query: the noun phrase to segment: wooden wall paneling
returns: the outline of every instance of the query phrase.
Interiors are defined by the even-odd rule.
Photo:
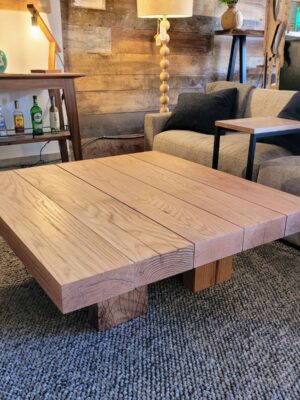
[[[92,27],[88,26],[68,25],[68,29],[65,35],[65,45],[68,52],[95,54],[108,55],[112,54],[111,32],[111,28],[95,26]]]
[[[90,138],[102,136],[106,136],[111,134],[111,131],[115,135],[129,134],[133,132],[138,133],[143,133],[143,127],[145,112],[129,112],[125,113],[96,114],[83,115],[80,121],[81,130],[81,134],[82,138]]]
[[[40,12],[50,13],[51,11],[51,4],[50,0],[0,0],[0,9],[23,11],[27,10],[27,4],[30,3],[34,4]]]
[[[105,134],[109,135],[120,134],[124,125],[124,133],[135,133],[143,131],[143,117],[146,112],[157,112],[159,108],[159,85],[160,61],[159,48],[155,46],[153,38],[156,31],[156,21],[152,19],[138,19],[136,13],[136,0],[107,1],[106,11],[98,11],[71,7],[69,0],[61,0],[65,57],[67,69],[71,71],[78,71],[88,75],[76,83],[83,138],[87,138]],[[171,20],[170,65],[170,85],[171,109],[176,103],[178,94],[184,91],[203,91],[207,82],[220,79],[225,79],[230,51],[230,40],[214,39],[214,31],[219,23],[219,15],[226,9],[216,0],[209,1],[194,0],[194,17],[186,19],[175,19]],[[239,7],[244,14],[247,26],[255,27],[264,16],[264,1],[250,0],[247,4],[240,2]],[[257,42],[249,40],[248,54],[250,73],[257,73],[256,65],[262,63],[261,54],[257,48]]]
[[[83,149],[83,159],[94,159],[100,157],[106,157],[120,155],[125,153],[125,154],[142,152],[144,148],[144,138],[134,138],[128,140],[116,139],[112,140],[106,139],[99,139],[101,140],[91,142],[94,139],[89,138],[89,139],[82,139]],[[98,137],[102,135],[102,131],[96,131],[96,136]],[[90,142],[88,146],[87,144]]]

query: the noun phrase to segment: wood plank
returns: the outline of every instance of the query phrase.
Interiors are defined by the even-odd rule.
[[[228,257],[218,261],[216,275],[216,284],[221,284],[225,282],[230,280],[232,275],[233,257]]]
[[[164,153],[154,152],[147,152],[140,154],[135,154],[134,157],[148,162],[155,165],[202,183],[253,203],[264,207],[287,216],[287,220],[285,234],[287,236],[300,232],[300,214],[299,210],[300,204],[300,198],[296,196],[262,185],[242,179],[238,177],[219,171],[185,160]]]
[[[101,140],[93,141],[95,139],[82,139],[83,151],[83,159],[93,159],[101,157],[107,157],[124,154],[135,153],[144,151],[144,138],[140,135],[129,135],[133,138],[129,138],[124,135],[124,138],[117,139],[117,136],[110,139],[105,139]]]
[[[129,259],[134,262],[134,269],[136,276],[134,283],[136,287],[158,281],[193,268],[193,245],[179,236],[121,203],[62,169],[55,166],[46,166],[41,168],[34,168],[16,171],[20,176],[58,205],[77,219],[111,245],[116,248]]]
[[[157,89],[160,82],[158,74],[148,75],[134,75],[130,74],[128,75],[90,75],[75,81],[77,92],[89,92],[102,91],[141,90]],[[206,81],[206,77],[201,75],[195,75],[193,76],[171,76],[169,81],[170,85],[173,89],[183,89],[194,88],[200,90],[204,90],[204,84]]]
[[[228,120],[216,121],[215,125],[227,129],[231,129],[237,131],[241,133],[252,134],[256,134],[272,132],[278,132],[290,130],[300,130],[300,121],[293,120],[281,118],[271,117],[254,117],[250,118],[245,118],[233,120]]]
[[[239,35],[243,35],[249,37],[259,37],[263,38],[264,36],[264,30],[250,29],[233,29],[229,30],[217,30],[213,33],[218,36],[227,35],[232,36]]]
[[[52,300],[63,313],[69,312],[98,302],[115,295],[125,293],[135,288],[134,266],[132,261],[90,229],[60,207],[14,172],[2,172],[0,176],[1,187],[0,198],[0,232],[19,257],[25,262],[27,267]],[[20,240],[26,251],[23,259],[22,248],[17,247]],[[27,264],[29,253],[31,263]],[[51,280],[47,281],[50,275]]]
[[[147,313],[148,303],[148,293],[147,286],[144,286],[128,293],[121,295],[97,304],[89,308],[89,315],[88,313],[89,322],[99,331],[103,331],[119,325],[141,316]]]
[[[0,146],[14,145],[17,144],[35,143],[51,141],[63,141],[70,138],[71,137],[70,132],[66,132],[62,131],[63,132],[55,133],[56,134],[49,133],[45,133],[42,135],[38,136],[34,136],[30,134],[22,135],[16,135],[4,137],[0,137]]]
[[[106,92],[108,91],[88,92],[79,92],[77,96],[79,110],[85,115],[93,114],[122,113],[146,111],[153,108],[153,104],[159,104],[159,97],[157,91],[158,90],[128,90],[120,91],[116,94],[114,91]],[[170,105],[176,105],[178,97],[182,90],[178,89],[171,89],[169,93],[170,101]],[[185,92],[195,92],[194,88],[190,89],[186,89]],[[139,101],[136,101],[138,97]]]
[[[223,192],[223,191],[209,187],[205,185],[161,168],[149,164],[133,157],[123,156],[120,157],[108,158],[101,160],[103,164],[124,173],[175,197],[239,226],[244,229],[244,238],[243,249],[246,250],[275,240],[283,237],[285,232],[286,216]]]
[[[183,274],[183,281],[184,285],[194,293],[196,293],[223,283],[231,279],[232,269],[233,257],[227,257],[227,258],[220,260],[214,262],[194,269],[187,272]]]
[[[97,54],[106,56],[112,54],[112,37],[111,28],[96,26],[90,26],[74,25],[68,24],[68,33],[65,39],[65,46],[67,46],[69,52],[84,52],[92,54]]]
[[[145,112],[124,113],[102,114],[95,114],[83,115],[80,119],[80,129],[82,137],[89,141],[93,138],[104,136],[126,135],[133,134],[142,133],[144,129],[144,124]],[[142,144],[142,149],[144,148],[144,144]],[[101,145],[101,143],[97,145]]]
[[[241,228],[224,220],[161,191],[104,165],[100,159],[98,160],[89,160],[78,163],[70,163],[58,166],[78,177],[125,204],[150,218],[195,244],[195,260],[194,265],[202,265],[234,254],[242,250],[244,232]]]
[[[159,48],[157,48],[154,40],[153,39],[153,29],[149,30],[138,30],[134,27],[120,28],[115,26],[112,30],[112,50],[114,54],[159,54]],[[205,52],[207,54],[213,50],[213,37],[210,33],[206,35],[201,31],[190,32],[174,31],[172,27],[170,46],[172,56],[173,55],[178,54],[193,55],[197,53],[201,54]]]

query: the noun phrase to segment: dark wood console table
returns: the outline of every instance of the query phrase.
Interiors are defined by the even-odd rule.
[[[75,89],[74,80],[85,75],[70,73],[33,73],[29,74],[0,74],[0,92],[9,92],[16,91],[45,89],[49,91],[49,95],[55,96],[56,104],[59,111],[60,119],[61,132],[54,134],[46,133],[40,136],[33,136],[28,134],[3,137],[0,138],[0,146],[30,143],[34,143],[44,141],[58,141],[62,160],[64,162],[68,162],[67,140],[71,140],[73,148],[74,156],[75,160],[82,160],[82,151],[78,115]],[[62,102],[60,92],[61,88],[63,91],[68,120],[69,131],[66,131],[64,120]]]
[[[246,49],[247,37],[264,37],[264,30],[247,30],[235,29],[233,30],[219,30],[215,31],[215,35],[220,36],[232,36],[232,43],[230,56],[227,75],[227,81],[233,81],[238,49],[239,47],[239,55],[240,67],[239,71],[240,75],[240,83],[247,83],[247,66]]]

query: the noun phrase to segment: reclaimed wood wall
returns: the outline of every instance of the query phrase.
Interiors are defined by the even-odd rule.
[[[137,133],[143,130],[144,113],[154,112],[159,109],[159,49],[155,45],[153,38],[156,30],[156,21],[136,18],[136,0],[107,0],[105,12],[71,7],[71,0],[61,0],[65,63],[66,71],[81,72],[87,74],[86,78],[79,80],[77,84],[77,97],[80,115],[81,131],[84,138],[111,135]],[[231,39],[227,37],[214,37],[213,33],[216,28],[220,29],[219,17],[226,8],[219,6],[218,0],[194,0],[194,18],[171,20],[170,93],[171,105],[175,105],[179,92],[202,90],[208,81],[225,78],[228,63]],[[264,22],[265,0],[240,0],[239,6],[245,17],[245,27],[262,29]],[[262,39],[251,39],[248,45],[248,63],[251,75],[256,79],[261,72],[256,67],[263,62],[262,52],[263,44]]]

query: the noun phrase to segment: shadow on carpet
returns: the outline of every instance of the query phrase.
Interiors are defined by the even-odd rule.
[[[249,251],[235,257],[233,280],[227,283],[193,296],[176,277],[150,286],[148,315],[103,333],[96,332],[88,325],[86,311],[76,312],[63,317],[27,272],[9,248],[0,237],[0,400],[52,399],[155,400],[245,399],[300,400],[300,293],[300,251],[278,242]]]

